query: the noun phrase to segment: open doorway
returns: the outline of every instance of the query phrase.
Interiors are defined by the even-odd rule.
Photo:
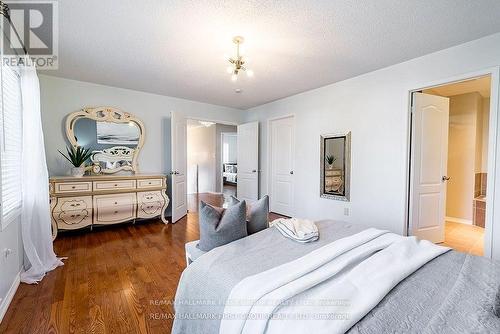
[[[228,202],[231,196],[237,196],[237,174],[238,170],[237,157],[237,141],[238,143],[237,131],[233,132],[222,132],[220,137],[221,143],[221,164],[220,185],[226,203]]]
[[[231,195],[236,196],[236,190],[237,180],[236,176],[237,160],[237,148],[236,144],[237,134],[237,127],[233,125],[229,125],[206,121],[189,119],[186,121],[187,127],[187,139],[186,143],[187,153],[187,188],[188,210],[191,212],[197,212],[200,199],[210,199],[210,203],[217,203],[221,206],[227,205]],[[229,134],[234,135],[231,139]]]
[[[484,255],[484,246],[486,219],[488,163],[489,157],[488,153],[490,116],[491,75],[480,77],[430,88],[412,93],[412,119],[409,209],[409,233],[448,246],[456,250],[477,255]]]

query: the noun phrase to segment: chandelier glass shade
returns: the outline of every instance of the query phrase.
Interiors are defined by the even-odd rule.
[[[254,73],[249,69],[245,65],[245,61],[240,53],[240,45],[244,42],[244,38],[241,36],[234,36],[233,41],[236,45],[236,56],[228,59],[228,60],[231,65],[227,67],[227,71],[231,76],[231,81],[237,81],[239,73],[243,71],[247,74],[248,77],[252,77]]]

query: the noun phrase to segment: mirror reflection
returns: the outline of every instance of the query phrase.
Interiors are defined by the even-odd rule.
[[[140,134],[140,130],[138,126],[135,122],[121,123],[117,123],[102,121],[98,121],[88,118],[80,118],[76,120],[74,127],[74,133],[75,139],[79,146],[90,147],[97,150],[119,145],[134,148],[138,145]]]
[[[325,154],[325,169],[324,188],[326,193],[337,195],[345,195],[344,179],[345,163],[345,154],[344,150],[346,137],[339,137],[337,138],[326,138],[324,147],[325,149],[324,156]]]
[[[350,163],[350,133],[344,133],[346,134],[332,135],[325,135],[321,136],[321,189],[320,193],[321,197],[349,201]]]
[[[103,121],[98,121],[88,118],[80,118],[75,121],[74,128],[74,134],[75,140],[79,146],[91,148],[93,153],[91,157],[92,163],[97,164],[101,167],[103,171],[110,170],[114,170],[123,167],[128,167],[132,168],[134,152],[139,143],[140,137],[140,127],[134,122],[118,123]]]

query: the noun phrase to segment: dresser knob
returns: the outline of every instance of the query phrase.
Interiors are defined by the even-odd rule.
[[[119,184],[114,184],[115,187],[119,186],[117,185]]]
[[[117,203],[119,202],[114,202],[115,205],[119,204]]]
[[[118,212],[119,211],[114,211],[114,214],[117,214]]]
[[[72,189],[76,189],[76,186],[72,186]]]

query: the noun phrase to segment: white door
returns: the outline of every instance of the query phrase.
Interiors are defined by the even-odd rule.
[[[410,214],[410,231],[412,235],[437,243],[444,241],[444,223],[445,223],[447,167],[449,118],[449,98],[419,93],[413,93],[412,127],[413,135],[412,146]]]
[[[259,174],[258,171],[259,151],[258,147],[259,139],[258,122],[253,122],[240,125],[237,128],[237,194],[239,199],[252,202],[258,199]]]
[[[174,223],[187,214],[187,184],[186,180],[187,168],[187,126],[185,118],[177,113],[172,112],[171,119],[171,141],[172,169],[171,174],[172,204],[172,222]]]
[[[270,121],[270,169],[271,178],[270,199],[271,211],[288,216],[293,216],[294,182],[294,163],[295,141],[295,133],[294,116]]]

